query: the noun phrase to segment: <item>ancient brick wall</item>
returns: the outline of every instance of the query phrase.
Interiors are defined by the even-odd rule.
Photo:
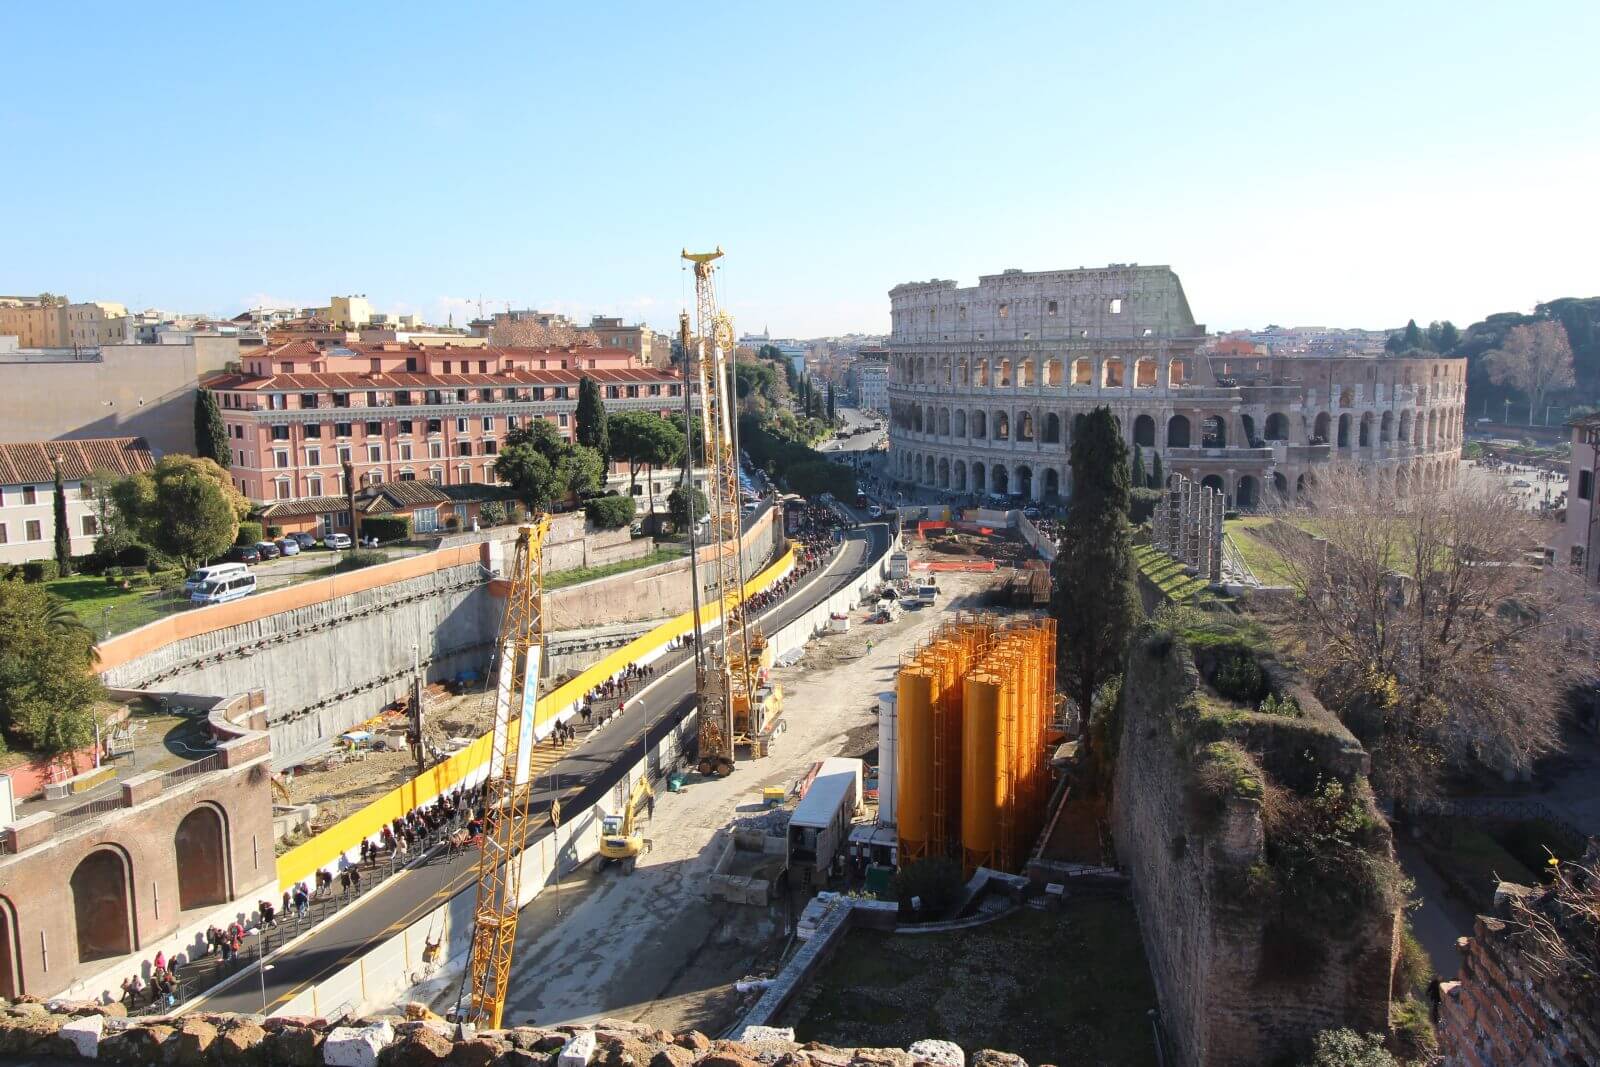
[[[1509,896],[1533,891],[1505,885],[1497,898],[1501,903],[1500,915],[1478,916],[1473,937],[1461,939],[1462,963],[1459,980],[1441,985],[1438,1026],[1442,1062],[1449,1067],[1531,1067],[1600,1063],[1600,998],[1590,981],[1585,988],[1531,967],[1515,938],[1515,925],[1507,921]]]
[[[1284,940],[1270,916],[1244,898],[1244,888],[1255,866],[1264,863],[1264,834],[1258,802],[1234,797],[1214,823],[1196,815],[1188,786],[1195,742],[1187,725],[1193,720],[1198,673],[1181,643],[1158,636],[1132,649],[1124,681],[1122,726],[1116,764],[1112,817],[1118,863],[1130,874],[1146,952],[1159,995],[1163,1029],[1176,1062],[1185,1065],[1256,1065],[1303,1057],[1317,1031],[1346,1026],[1369,1033],[1388,1029],[1389,986],[1398,920],[1397,913],[1371,913],[1340,931],[1338,941],[1289,952],[1296,962],[1286,966]],[[1329,736],[1324,748],[1345,771],[1362,765],[1360,746],[1308,694],[1298,694]],[[1266,754],[1299,746],[1260,736],[1274,727],[1259,715],[1238,730],[1249,750]],[[1308,724],[1285,719],[1284,732],[1303,736]]]

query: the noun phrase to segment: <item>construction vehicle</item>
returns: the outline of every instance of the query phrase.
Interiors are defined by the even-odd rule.
[[[500,1028],[509,979],[520,904],[521,863],[519,853],[526,841],[536,723],[535,718],[544,639],[542,611],[543,578],[542,549],[552,521],[548,513],[518,529],[499,639],[493,736],[485,792],[487,815],[477,870],[477,892],[471,950],[463,983],[470,982],[470,999],[457,1018],[485,1030]]]
[[[680,317],[680,340],[690,359],[702,407],[701,428],[702,461],[707,472],[709,574],[705,584],[720,606],[721,639],[705,640],[697,626],[696,686],[699,699],[698,768],[701,774],[725,776],[733,771],[737,747],[763,743],[767,728],[750,696],[755,692],[765,642],[747,626],[743,595],[745,581],[741,545],[741,502],[732,375],[733,328],[731,319],[716,307],[713,263],[724,255],[720,247],[709,253],[682,252],[682,258],[693,265],[697,300],[693,333],[687,310]]]
[[[624,873],[632,873],[641,853],[648,850],[648,842],[636,830],[635,822],[640,804],[647,798],[653,801],[654,793],[647,777],[641,776],[633,785],[623,811],[619,814],[607,814],[602,817],[598,867],[603,868],[611,862],[622,862]]]

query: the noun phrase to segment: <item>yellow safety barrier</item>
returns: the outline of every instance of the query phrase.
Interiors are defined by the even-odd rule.
[[[465,781],[489,759],[492,733],[486,733],[460,752],[382,796],[350,816],[279,857],[277,864],[280,890],[290,888],[381,831],[383,827],[417,807],[430,802]],[[535,712],[536,725],[547,723],[600,683],[659,647],[692,631],[692,612],[686,612],[657,627],[609,655],[539,700]],[[746,600],[766,589],[789,571],[795,559],[792,548],[777,561],[744,585]],[[701,624],[720,618],[720,603],[701,607]]]

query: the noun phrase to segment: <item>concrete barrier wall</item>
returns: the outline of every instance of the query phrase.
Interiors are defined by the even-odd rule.
[[[307,879],[318,869],[334,869],[341,858],[357,858],[361,841],[374,838],[389,822],[461,785],[471,786],[480,781],[487,767],[491,734],[485,734],[460,752],[386,794],[364,808],[283,855],[276,864],[281,889]],[[649,663],[660,657],[669,643],[691,631],[693,618],[687,611],[606,656],[567,683],[540,698],[535,713],[536,736],[542,740],[556,724],[575,713],[584,695],[600,682],[613,676],[628,664]],[[795,564],[792,550],[745,585],[746,597],[761,592],[789,573]],[[720,605],[714,604],[701,608],[702,629],[711,629],[720,623]]]
[[[1017,513],[1017,522],[1020,533],[1024,539],[1046,562],[1053,563],[1057,554],[1057,546],[1055,542],[1044,534],[1024,515]]]
[[[322,1016],[343,1009],[356,1013],[394,1002],[408,989],[439,970],[445,960],[461,966],[470,948],[475,891],[466,889],[323,981],[306,988],[272,1014],[283,1016],[299,1015]],[[657,779],[696,741],[697,713],[693,712],[635,762],[601,802],[580,810],[567,810],[562,828],[522,854],[521,902],[524,906],[553,883],[558,855],[563,873],[590,858],[598,849],[598,823],[602,812],[619,810],[628,790],[642,773]],[[889,555],[900,546],[896,537],[885,552],[872,561],[860,579],[769,637],[776,653],[800,647],[824,625],[830,612],[858,602],[864,591],[883,581]],[[747,595],[766,587],[793,568],[793,552],[747,585]],[[687,631],[691,620],[686,615],[651,632],[642,642],[664,635],[660,645]],[[469,752],[483,748],[471,761],[475,774],[481,775],[488,739],[481,739]],[[286,863],[314,839],[279,860],[280,880],[286,885],[298,879],[283,877]],[[425,961],[424,954],[430,944],[439,946],[433,964]],[[359,815],[324,833],[323,838],[359,820]],[[593,685],[582,676],[569,685]],[[440,791],[435,790],[417,801],[427,802]],[[359,836],[348,847],[359,847]],[[396,793],[416,785],[420,778]]]

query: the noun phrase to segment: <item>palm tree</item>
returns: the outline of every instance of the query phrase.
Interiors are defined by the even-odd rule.
[[[50,594],[49,601],[50,605],[46,620],[47,626],[65,633],[79,635],[85,640],[89,647],[90,662],[96,663],[100,660],[95,633],[84,621],[62,598]]]

